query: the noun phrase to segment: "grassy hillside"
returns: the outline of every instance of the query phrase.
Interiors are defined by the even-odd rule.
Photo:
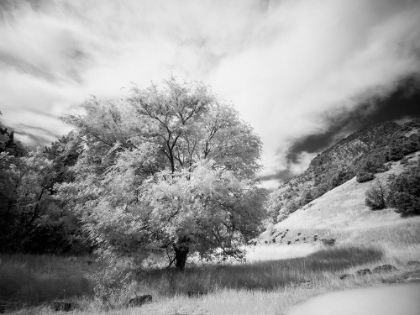
[[[270,227],[260,237],[260,243],[272,243],[289,245],[296,244],[323,244],[322,239],[335,239],[337,245],[354,244],[376,244],[396,250],[402,246],[414,246],[420,253],[420,217],[403,218],[391,208],[375,211],[370,210],[365,204],[365,193],[377,180],[385,184],[390,174],[399,174],[409,165],[416,162],[420,155],[420,151],[407,156],[408,163],[404,165],[399,162],[389,162],[390,170],[386,172],[376,174],[374,180],[358,184],[355,177],[341,185],[333,189],[289,215],[286,219]]]
[[[298,209],[346,182],[355,176],[367,173],[375,174],[387,171],[387,164],[397,161],[404,160],[406,156],[420,150],[420,120],[414,120],[402,125],[392,122],[386,122],[355,132],[324,151],[314,158],[305,172],[293,178],[271,194],[268,203],[268,210],[274,222],[279,222]]]

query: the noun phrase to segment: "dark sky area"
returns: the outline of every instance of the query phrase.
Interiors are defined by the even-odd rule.
[[[325,115],[329,127],[326,132],[320,134],[316,134],[300,139],[290,147],[286,156],[288,163],[294,163],[298,162],[299,155],[303,152],[312,153],[317,153],[321,152],[343,138],[356,131],[373,125],[387,121],[402,121],[412,118],[420,118],[420,78],[416,78],[410,77],[401,81],[393,92],[385,97],[378,99],[371,99],[369,102],[360,104],[355,111],[349,113],[338,115]],[[271,178],[279,178],[282,182],[287,181],[295,175],[288,169],[279,172]],[[338,134],[343,136],[337,138]],[[374,110],[371,110],[373,106]]]

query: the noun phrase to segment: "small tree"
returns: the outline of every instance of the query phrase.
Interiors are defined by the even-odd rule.
[[[366,194],[365,204],[373,210],[380,210],[385,208],[386,206],[386,189],[384,185],[378,180],[376,180],[375,184],[371,186],[371,188],[366,191],[365,196]]]
[[[404,216],[411,215],[420,215],[420,167],[417,166],[410,169],[411,170],[406,171],[395,177],[390,179],[389,183],[390,189],[390,193],[388,199],[390,206],[395,207],[397,212]]]

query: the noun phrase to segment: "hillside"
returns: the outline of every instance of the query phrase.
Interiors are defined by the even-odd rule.
[[[360,173],[381,173],[387,171],[392,162],[402,160],[406,156],[420,150],[420,120],[414,120],[402,125],[392,122],[385,122],[356,132],[343,139],[320,154],[312,160],[307,170],[302,174],[295,177],[280,187],[270,195],[269,206],[269,212],[274,222],[280,222],[296,210],[301,208],[353,178]]]
[[[260,237],[261,243],[294,244],[322,243],[322,239],[335,239],[338,244],[353,243],[363,243],[390,240],[396,244],[408,235],[401,232],[420,234],[420,217],[403,218],[391,208],[375,211],[370,210],[365,204],[365,193],[378,179],[381,183],[385,183],[391,174],[399,174],[408,166],[415,163],[420,156],[420,152],[410,154],[407,158],[408,163],[394,162],[389,162],[390,170],[376,175],[376,180],[358,184],[355,177],[302,207],[277,224],[271,226]]]

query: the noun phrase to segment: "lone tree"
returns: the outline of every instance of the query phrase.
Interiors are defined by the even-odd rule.
[[[250,126],[239,119],[237,111],[231,106],[218,100],[204,84],[195,82],[179,82],[172,77],[159,86],[153,84],[147,89],[134,88],[127,99],[117,102],[92,99],[84,104],[85,115],[64,117],[64,121],[76,126],[79,136],[84,141],[84,149],[74,168],[76,179],[73,183],[62,183],[59,188],[61,198],[68,201],[69,206],[79,212],[85,227],[96,242],[107,253],[130,256],[136,253],[147,253],[148,248],[165,248],[171,260],[181,271],[185,266],[188,253],[197,252],[203,257],[220,249],[225,256],[240,256],[239,245],[258,234],[265,214],[263,207],[266,191],[258,186],[256,175],[261,149],[261,141]]]
[[[387,191],[386,187],[380,180],[376,180],[375,184],[371,186],[371,188],[366,191],[365,194],[366,198],[365,201],[365,205],[369,207],[372,210],[381,210],[385,208],[386,208],[386,203]]]

